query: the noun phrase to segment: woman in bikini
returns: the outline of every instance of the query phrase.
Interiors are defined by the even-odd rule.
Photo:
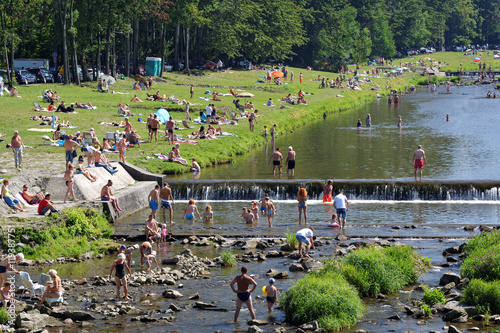
[[[117,300],[121,300],[120,286],[123,285],[124,293],[124,299],[129,300],[126,274],[125,268],[131,277],[132,274],[130,268],[126,260],[126,254],[121,253],[117,256],[117,260],[115,260],[111,268],[109,276],[109,280],[111,280],[112,273],[116,268],[115,277],[115,284],[117,288]]]
[[[193,199],[190,199],[183,215],[183,218],[185,218],[189,220],[193,220],[194,218],[194,214],[196,211],[196,215],[197,213],[199,219],[201,219],[201,217]]]
[[[66,180],[67,190],[66,194],[65,195],[64,202],[65,204],[70,193],[75,203],[77,200],[75,197],[73,185],[74,185],[74,172],[73,165],[70,163],[68,166],[68,170],[66,171],[64,175],[64,179]]]
[[[305,188],[300,188],[299,192],[298,193],[298,199],[297,197],[298,202],[299,220],[299,224],[301,224],[301,220],[302,212],[304,213],[304,218],[306,225],[307,223],[307,193]]]
[[[269,198],[270,197],[266,197],[265,201],[266,203],[266,210],[268,219],[269,227],[272,228],[272,219],[275,214],[276,214],[276,209],[273,203]]]
[[[120,161],[123,163],[125,163],[125,152],[127,144],[126,138],[124,135],[116,145],[117,149],[118,149]]]

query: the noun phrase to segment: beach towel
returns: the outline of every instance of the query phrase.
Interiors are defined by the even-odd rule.
[[[29,128],[26,130],[30,131],[43,132],[54,132],[54,129],[44,128]]]

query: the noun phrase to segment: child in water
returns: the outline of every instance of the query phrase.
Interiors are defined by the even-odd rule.
[[[129,299],[128,294],[128,289],[127,284],[126,273],[125,269],[129,270],[128,271],[129,275],[132,275],[131,271],[127,263],[125,254],[121,253],[117,255],[117,260],[115,260],[111,268],[109,276],[109,280],[111,280],[112,273],[116,268],[115,277],[115,282],[117,289],[117,300],[121,300],[120,286],[123,285],[124,291],[124,297],[127,301]]]
[[[212,209],[210,205],[207,205],[205,210],[203,214],[203,222],[206,223],[212,223],[213,221],[213,213],[211,209]]]
[[[258,222],[259,218],[259,207],[257,202],[253,201],[252,202],[252,213],[254,216],[255,223],[256,222]]]
[[[266,300],[268,309],[268,314],[272,314],[273,310],[273,306],[277,303],[276,301],[277,299],[278,291],[276,287],[274,287],[275,279],[270,277],[269,281],[269,285],[265,287],[266,296]]]
[[[333,212],[331,221],[328,226],[331,227],[336,228],[341,226],[338,223],[337,219],[337,215],[338,214],[334,213]]]
[[[194,211],[197,214],[199,219],[201,219],[201,217],[193,199],[190,199],[184,213],[183,218],[185,217],[185,218],[189,220],[193,220],[194,218]]]
[[[238,217],[243,217],[248,225],[254,223],[254,216],[251,211],[252,210],[245,208],[247,207],[243,207],[242,212],[242,214]]]
[[[144,261],[148,268],[147,271],[150,271],[153,261],[155,262],[157,269],[159,269],[159,266],[156,257],[156,251],[152,251],[151,254],[146,255],[146,257]]]
[[[167,227],[166,223],[163,223],[162,226],[162,233],[161,242],[164,243],[166,242],[167,231]]]

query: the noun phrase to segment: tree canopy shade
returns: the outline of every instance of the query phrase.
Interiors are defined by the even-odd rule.
[[[398,52],[406,53],[407,49],[433,46],[437,48],[500,43],[500,0],[155,0],[107,1],[84,0],[0,0],[0,67],[11,67],[14,58],[52,58],[50,54],[57,53],[56,62],[50,61],[53,67],[64,65],[74,72],[65,71],[66,82],[78,82],[77,67],[102,70],[113,74],[118,66],[124,74],[135,73],[148,56],[159,57],[179,69],[183,66],[189,69],[205,60],[223,60],[228,64],[243,57],[254,62],[264,62],[272,58],[282,61],[292,58],[296,64],[319,66],[335,70],[346,62],[364,62],[371,56],[392,57]]]

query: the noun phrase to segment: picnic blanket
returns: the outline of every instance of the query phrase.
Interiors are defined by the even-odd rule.
[[[55,130],[56,129],[48,128],[29,128],[26,130],[30,131],[41,132],[54,132]]]

